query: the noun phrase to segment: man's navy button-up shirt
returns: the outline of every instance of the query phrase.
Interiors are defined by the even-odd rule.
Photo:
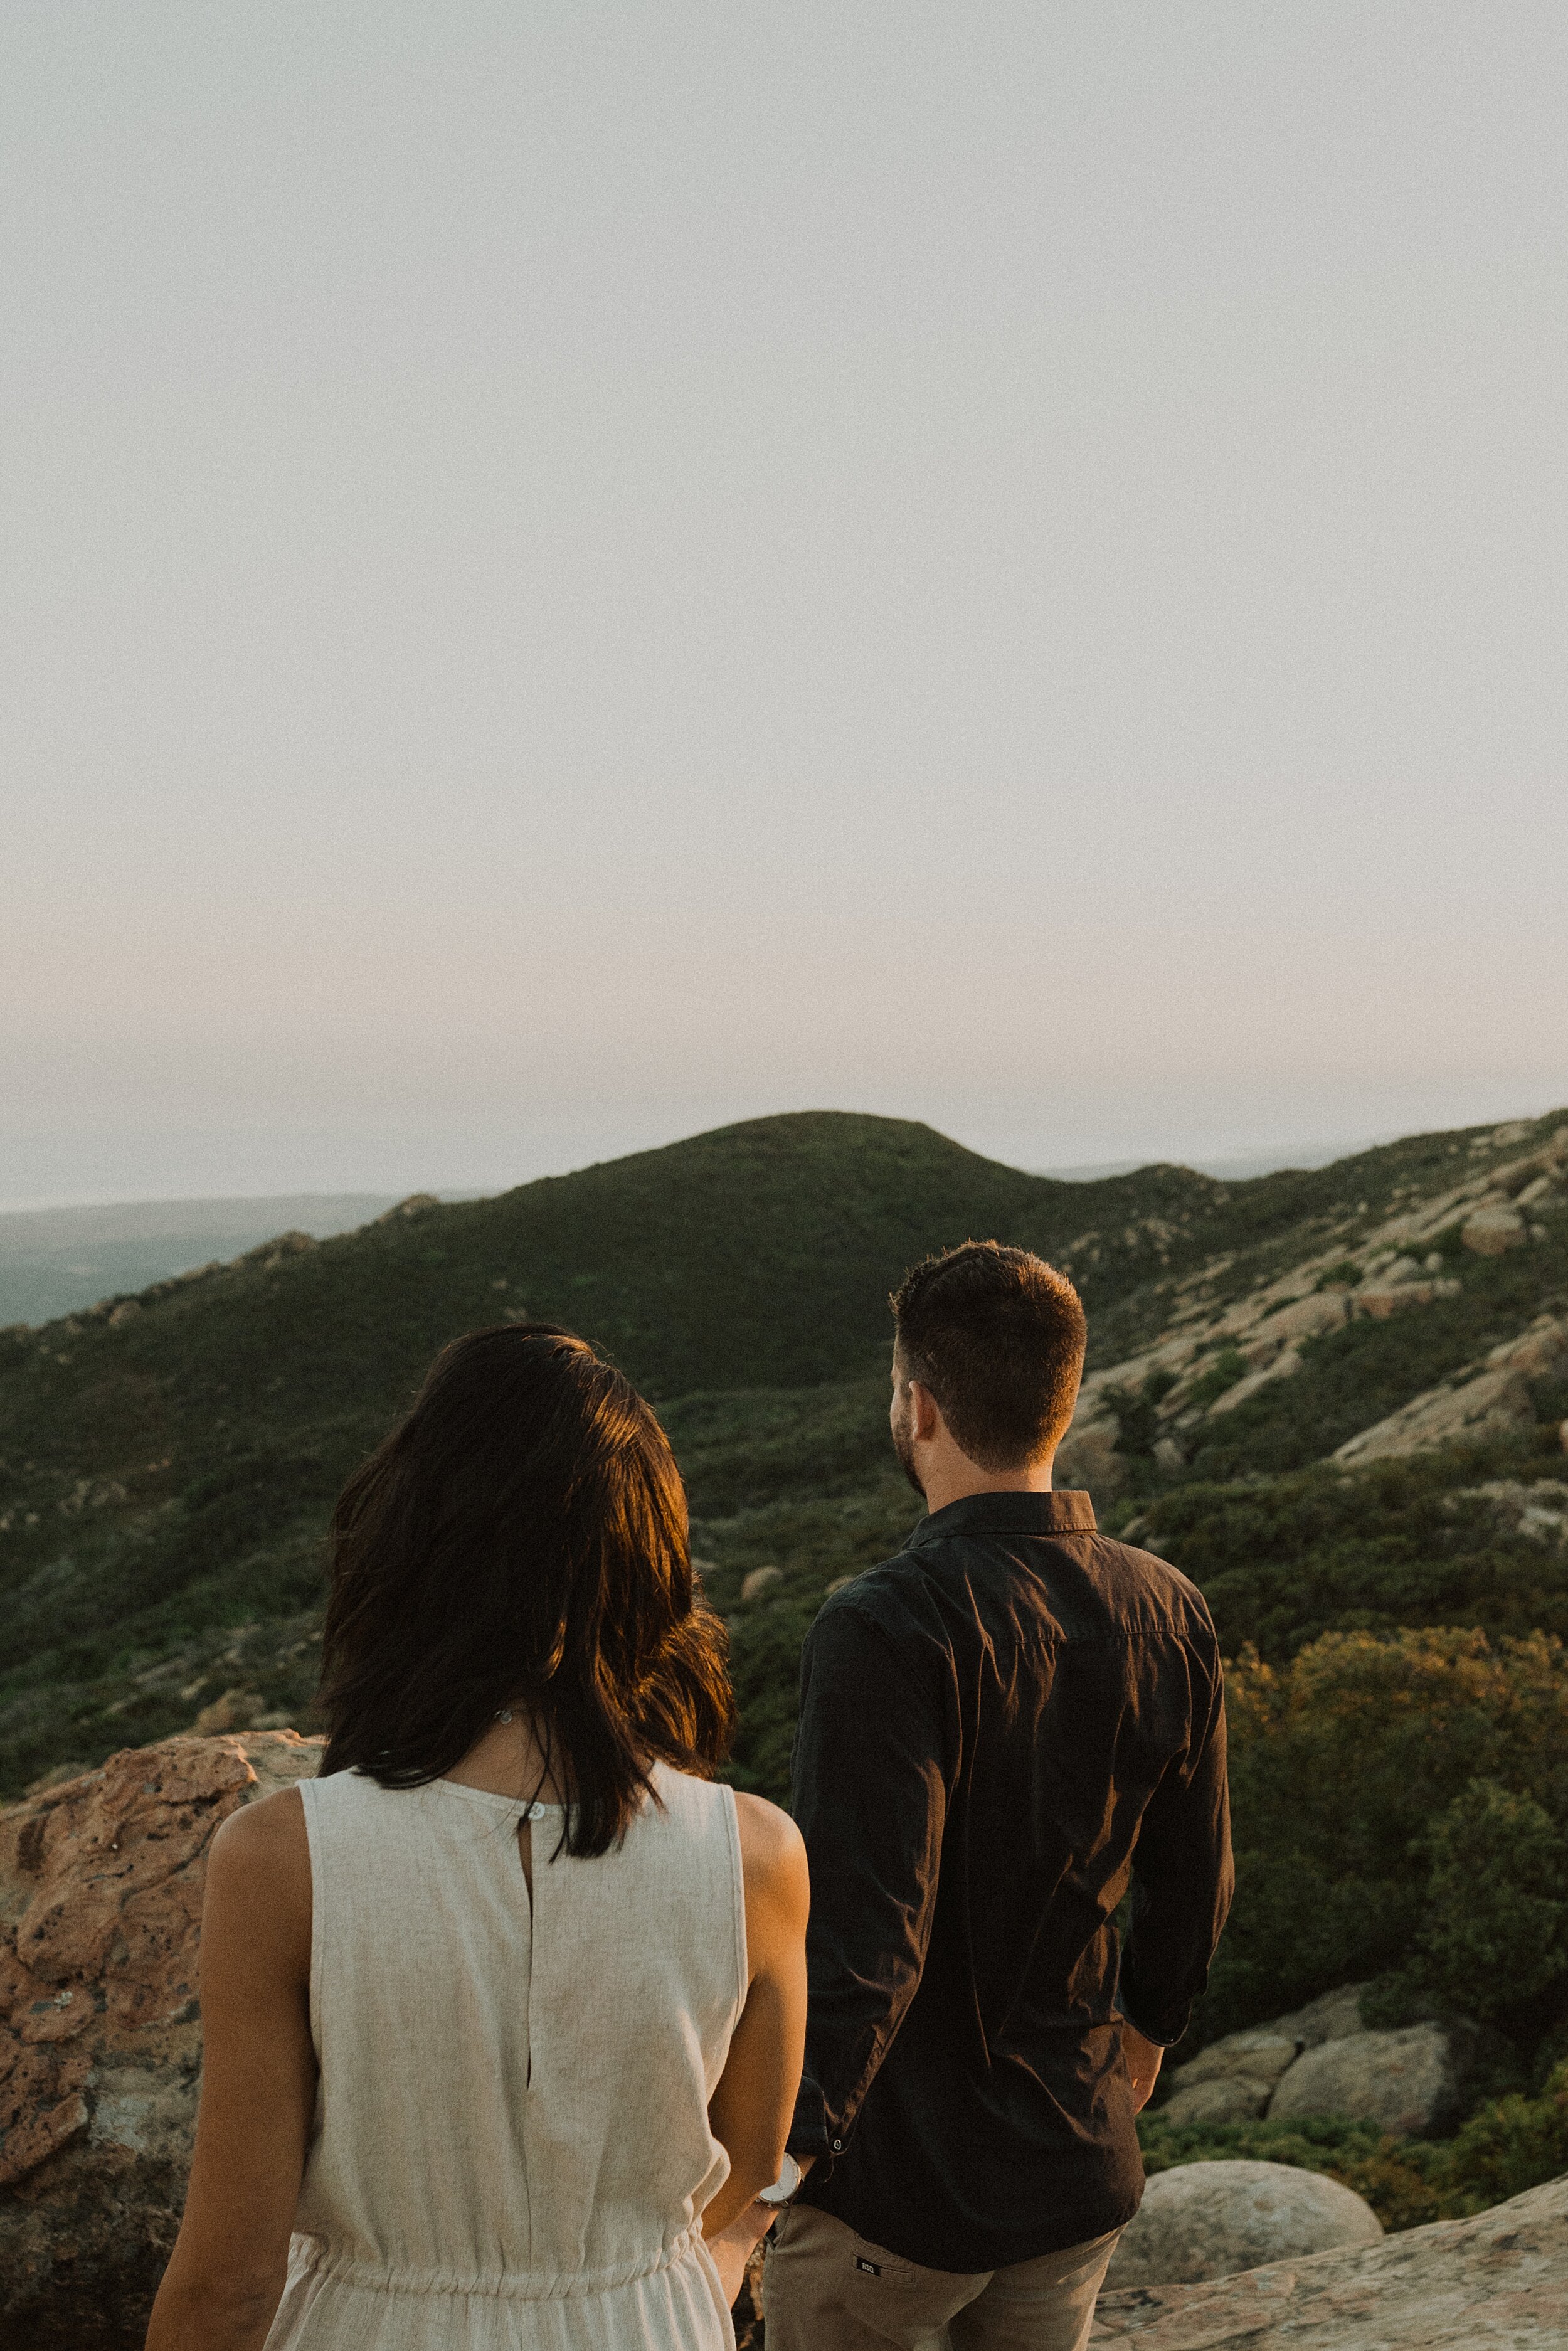
[[[789,2146],[819,2158],[801,2195],[887,2250],[932,2268],[976,2273],[1089,2241],[1128,2220],[1144,2184],[1118,2017],[1166,2045],[1180,2038],[1211,1959],[1232,1893],[1222,1682],[1216,1635],[1201,1594],[1167,1562],[1100,1535],[1087,1494],[1003,1492],[962,1499],[920,1522],[902,1552],[828,1599],[804,1647],[792,1800],[811,1864],[807,2068]],[[1112,1918],[1129,1889],[1131,1927],[1122,1953]]]

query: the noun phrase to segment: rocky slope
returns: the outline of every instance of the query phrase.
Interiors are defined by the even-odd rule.
[[[1072,1268],[1091,1312],[1090,1375],[1061,1472],[1087,1485],[1107,1526],[1171,1560],[1201,1584],[1232,1660],[1241,1902],[1198,2032],[1213,2036],[1294,2009],[1346,1978],[1375,1975],[1419,1931],[1444,1981],[1469,1968],[1456,1906],[1431,1890],[1505,1852],[1527,1862],[1489,1894],[1510,1959],[1484,1980],[1531,1984],[1501,2025],[1531,2085],[1563,2025],[1561,1852],[1568,1836],[1568,1782],[1555,1761],[1568,1697],[1568,1117],[1411,1139],[1324,1168],[1228,1185],[1170,1167],[1085,1185],[1000,1168],[917,1126],[832,1115],[763,1121],[477,1204],[413,1201],[360,1232],[318,1245],[287,1235],[236,1262],[0,1342],[0,1795],[171,1735],[308,1727],[320,1626],[320,1533],[338,1485],[405,1400],[436,1344],[455,1330],[530,1311],[583,1328],[656,1396],[686,1477],[707,1585],[728,1619],[741,1721],[734,1771],[741,1784],[785,1794],[800,1639],[827,1589],[900,1545],[915,1510],[885,1438],[886,1291],[914,1257],[979,1231],[1041,1249]]]
[[[1358,1322],[1382,1323],[1464,1297],[1466,1262],[1539,1249],[1560,1238],[1562,1212],[1568,1207],[1568,1125],[1519,1125],[1449,1148],[1461,1165],[1451,1181],[1396,1186],[1393,1213],[1365,1225],[1361,1215],[1312,1234],[1310,1249],[1226,1301],[1234,1259],[1210,1259],[1175,1286],[1169,1323],[1135,1353],[1090,1371],[1061,1464],[1064,1481],[1082,1481],[1108,1497],[1122,1481],[1128,1400],[1145,1400],[1155,1416],[1150,1451],[1162,1468],[1176,1472],[1201,1452],[1213,1426],[1275,1385],[1299,1378],[1312,1343],[1346,1332]],[[1568,1368],[1568,1300],[1557,1295],[1560,1252],[1549,1259],[1551,1305],[1467,1361],[1461,1343],[1443,1378],[1334,1446],[1332,1459],[1354,1465],[1532,1426],[1537,1417],[1532,1383],[1558,1381]]]
[[[1103,1519],[1176,1560],[1204,1583],[1228,1644],[1280,1656],[1334,1624],[1468,1624],[1494,1632],[1568,1631],[1568,1473],[1556,1429],[1568,1414],[1568,1124],[1563,1117],[1393,1144],[1326,1168],[1228,1185],[1171,1167],[1083,1185],[1028,1176],[900,1123],[824,1114],[760,1122],[477,1204],[410,1203],[361,1231],[315,1246],[300,1234],[41,1329],[0,1332],[0,1794],[178,1729],[300,1721],[312,1688],[319,1609],[319,1533],[337,1486],[406,1398],[434,1349],[455,1330],[530,1311],[567,1322],[610,1348],[661,1404],[687,1477],[714,1593],[732,1617],[745,1719],[738,1768],[753,1785],[779,1789],[791,1710],[792,1648],[826,1586],[900,1541],[911,1504],[887,1454],[883,1416],[887,1289],[915,1257],[978,1231],[1039,1247],[1071,1267],[1091,1310],[1091,1372],[1062,1470],[1090,1487]],[[1384,1564],[1399,1558],[1396,1593],[1336,1570],[1335,1510]],[[766,1602],[741,1603],[745,1577],[777,1566]],[[1384,1473],[1408,1466],[1397,1500]]]

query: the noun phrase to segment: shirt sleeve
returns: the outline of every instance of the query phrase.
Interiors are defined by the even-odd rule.
[[[1145,1810],[1133,1857],[1131,1922],[1123,1959],[1118,1997],[1123,2014],[1147,2040],[1172,2047],[1186,2032],[1193,2002],[1203,1990],[1233,1894],[1223,1680],[1217,1647],[1209,1655],[1188,1653],[1192,1694],[1191,1733],[1184,1754],[1167,1770]]]
[[[788,2144],[792,2154],[834,2158],[848,2145],[864,2099],[919,1986],[931,1930],[948,1793],[940,1704],[889,1640],[854,1608],[841,1605],[825,1610],[808,1636],[802,1657],[800,1713],[793,1757],[793,1808],[808,1850],[812,1890],[808,1938],[809,2001],[805,2072]]]

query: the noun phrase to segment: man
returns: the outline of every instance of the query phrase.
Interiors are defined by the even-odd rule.
[[[1134,2122],[1205,1980],[1231,1893],[1221,1673],[1215,1635],[1202,1596],[1168,1564],[1099,1535],[1088,1495],[1051,1491],[1052,1456],[1073,1415],[1086,1339],[1082,1306],[1067,1279],[1030,1252],[983,1242],[918,1266],[894,1297],[893,1444],[929,1510],[901,1553],[828,1600],[804,1649],[793,1794],[812,1880],[807,2067],[789,2145],[804,2180],[776,2228],[764,2280],[768,2351],[1081,2351],[1116,2237],[1139,2205],[1144,2179]],[[1120,1959],[1112,1917],[1130,1889],[1130,1927]]]

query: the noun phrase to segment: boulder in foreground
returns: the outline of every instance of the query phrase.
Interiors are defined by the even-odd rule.
[[[1383,2228],[1369,2206],[1350,2189],[1325,2175],[1277,2163],[1236,2158],[1181,2164],[1149,2179],[1141,2210],[1124,2231],[1111,2262],[1107,2287],[1153,2285],[1217,2279],[1271,2262],[1380,2241]]]
[[[1091,2340],[1096,2351],[1562,2351],[1568,2343],[1568,2178],[1530,2190],[1469,2220],[1438,2222],[1361,2247],[1267,2265],[1212,2283],[1108,2290],[1102,2297]]]
[[[207,1850],[220,1823],[243,1803],[316,1773],[320,1742],[275,1730],[207,1739],[183,1737],[115,1756],[105,1765],[0,1813],[0,2351],[141,2351],[152,2294],[178,2229],[192,2147],[201,2058],[196,1949]]]

